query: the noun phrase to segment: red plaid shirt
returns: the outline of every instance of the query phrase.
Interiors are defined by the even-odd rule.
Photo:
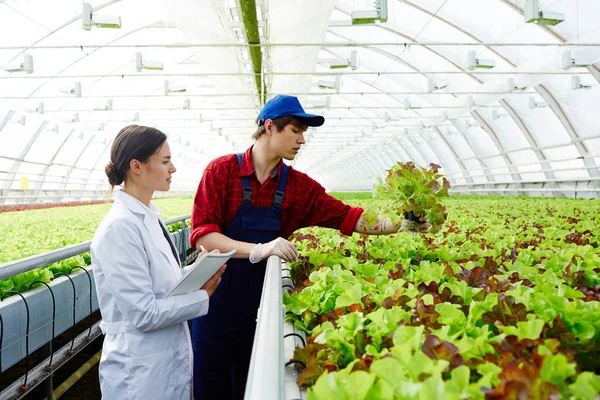
[[[250,147],[243,155],[243,166],[240,170],[236,155],[232,154],[220,157],[210,162],[205,169],[195,196],[192,214],[192,231],[190,242],[193,247],[198,238],[212,232],[221,232],[229,225],[242,202],[242,176],[248,176],[253,190],[252,205],[260,207],[271,207],[283,165],[283,160],[277,166],[269,178],[261,185],[257,178],[252,165]],[[327,194],[322,186],[307,175],[288,166],[288,180],[282,205],[281,230],[282,237],[287,238],[296,230],[308,226],[317,226],[338,229],[345,235],[351,235],[363,209],[351,207]]]

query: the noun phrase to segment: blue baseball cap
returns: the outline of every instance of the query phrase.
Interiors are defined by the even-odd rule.
[[[319,115],[311,114],[306,113],[300,103],[297,97],[286,95],[276,95],[265,104],[258,116],[258,126],[262,126],[266,120],[272,119],[285,116],[294,116],[299,118],[309,126],[316,127],[323,125],[325,121],[324,117]]]

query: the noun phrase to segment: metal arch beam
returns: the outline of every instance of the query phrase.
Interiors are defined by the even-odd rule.
[[[410,138],[407,138],[410,144],[420,159],[421,158],[424,162],[426,159],[421,152]],[[404,148],[404,145],[403,147],[405,151],[409,156],[411,160],[415,160],[413,150],[408,147]]]
[[[388,52],[373,46],[365,46],[365,48],[378,53],[386,57],[394,60],[412,70],[426,77],[427,77],[427,74],[408,62],[397,56]],[[329,33],[342,39],[350,43],[352,42],[350,39],[336,32],[334,32],[330,29],[328,29]],[[331,54],[333,54],[331,50],[323,49]]]
[[[0,123],[0,133],[8,123],[12,117],[16,112],[17,111],[12,110],[8,110],[6,115],[4,119]]]
[[[401,142],[400,140],[394,140],[391,145],[402,154],[400,154],[400,159],[404,158],[405,160],[410,161],[414,158],[414,157],[409,154],[408,151]],[[411,145],[416,148],[416,146],[411,140]],[[435,153],[433,150],[431,152]]]
[[[461,28],[448,20],[421,7],[415,4],[408,0],[396,0],[402,3],[408,5],[438,20],[443,22],[452,27],[471,38],[477,42],[516,69],[516,64],[515,64],[507,58],[497,51],[490,46],[485,44],[478,38],[474,35],[467,31]]]
[[[365,162],[356,164],[364,171],[365,175],[365,179],[373,179],[376,175],[376,170],[372,162]]]
[[[40,189],[46,181],[46,175],[52,166],[55,159],[60,152],[75,130],[76,129],[72,129],[65,137],[61,144],[58,147],[48,162],[48,165],[44,169],[41,174],[42,175],[42,179],[35,183],[33,189]],[[39,194],[39,192],[35,194]]]
[[[599,82],[600,82],[600,69],[594,64],[587,68],[590,72],[593,77]]]
[[[252,44],[242,43],[177,43],[161,42],[138,44],[106,44],[62,45],[4,46],[0,45],[0,50],[21,50],[25,49],[34,50],[74,49],[105,48],[119,48],[123,49],[148,48],[180,49],[195,48],[240,48],[255,47],[270,48],[293,47],[361,47],[373,45],[384,46],[388,46],[409,45],[409,43],[377,42],[370,41],[368,42],[355,42],[347,44],[343,44],[335,42],[287,42]],[[410,43],[411,46],[466,46],[473,47],[478,46],[501,47],[570,47],[574,44],[560,43],[536,42],[485,42],[477,43],[460,41],[423,41]],[[351,21],[330,21],[329,27],[347,27],[352,26]],[[600,47],[600,43],[586,42],[581,42],[576,44],[577,47]],[[156,28],[152,24],[143,28],[149,29]],[[186,64],[198,64],[198,62],[189,62]]]
[[[448,20],[441,17],[407,0],[396,0],[413,7],[443,22],[470,37],[478,43],[483,43],[479,38],[467,31],[454,24]],[[476,114],[475,118],[478,122],[490,136],[499,150],[503,153],[503,147],[497,138],[492,128],[480,114],[475,112],[471,114]],[[517,67],[514,63],[489,46],[484,46],[488,49],[511,65],[513,67]],[[509,169],[516,169],[510,166],[512,163],[508,157],[504,155],[505,160],[509,166]],[[483,165],[482,159],[479,162]]]
[[[586,157],[590,154],[584,142],[576,139],[581,139],[570,120],[556,99],[548,89],[542,84],[535,87],[536,90],[549,105],[550,107],[557,116],[570,137],[571,141],[577,149],[584,162],[587,167],[592,167],[587,170],[591,178],[592,177],[600,177],[600,170],[595,162],[592,158]]]
[[[340,181],[344,182],[345,181],[355,181],[355,182],[359,180],[365,181],[366,179],[364,177],[364,172],[358,168],[355,164],[352,164],[349,170],[344,173],[339,173],[338,176],[340,180]]]
[[[481,158],[472,144],[467,134],[463,128],[458,124],[456,120],[450,122],[457,130],[461,135],[475,156],[478,162],[486,174],[490,174],[489,168]],[[489,175],[485,175],[488,182],[493,182],[494,180],[493,176]]]
[[[435,146],[431,145],[427,140],[426,141],[424,135],[420,132],[418,132],[424,143],[436,157],[440,162],[446,157],[441,157],[441,153],[439,153]]]
[[[363,83],[370,86],[375,89],[379,91],[381,94],[386,95],[392,98],[392,100],[398,102],[398,100],[383,91],[370,83],[361,81]],[[419,156],[425,160],[426,159],[417,147],[413,142],[411,138],[407,138],[411,143]],[[327,52],[333,55],[336,55],[330,51],[327,50]],[[373,100],[375,103],[380,104],[377,100]],[[361,118],[363,118],[368,119],[365,117],[361,116]],[[382,105],[384,109],[385,107],[386,106]],[[337,35],[341,37],[343,36],[339,35]],[[378,116],[375,117],[379,118]]]
[[[457,163],[463,172],[463,176],[467,183],[472,184],[474,183],[473,179],[468,171],[465,166],[463,162],[458,156],[449,142],[444,136],[441,131],[439,127],[435,126],[432,128],[437,132],[441,139],[442,139],[454,156]]]
[[[77,164],[85,152],[92,142],[96,135],[94,133],[88,141],[81,150],[76,158],[72,164],[73,166],[69,168],[66,175],[64,176],[61,184],[60,185],[59,190],[65,190],[67,185],[69,182],[70,177],[72,173],[76,168]],[[88,176],[85,182],[90,178],[92,170],[88,171]]]
[[[43,121],[21,153],[19,157],[15,160],[9,171],[7,175],[7,179],[3,185],[3,189],[9,189],[12,183],[21,164],[33,145],[40,134],[43,130],[47,123],[47,121]]]
[[[457,64],[453,61],[427,46],[423,46],[423,47],[449,63],[454,66],[460,71],[462,71],[465,75],[470,77],[480,84],[485,83],[471,73],[464,70],[461,66]],[[383,25],[377,25],[377,27],[383,29],[406,39],[414,42],[418,42],[416,39],[406,35],[394,29],[386,27]],[[400,57],[395,56],[383,51],[384,50],[379,50],[380,54],[385,55],[389,58],[397,61]],[[428,76],[427,75],[413,66],[405,63],[404,65],[408,66],[419,72],[424,74],[424,76]],[[468,141],[467,141],[473,152],[477,157],[478,155],[474,150]],[[444,137],[444,140],[448,147],[451,148],[450,144]],[[339,11],[347,15],[345,11],[335,8]],[[483,161],[479,160],[479,163],[484,167]],[[456,155],[456,152],[452,148],[452,153]],[[462,162],[458,165],[463,165]],[[469,178],[471,182],[473,180]],[[467,172],[465,168],[465,173]],[[344,37],[339,35],[337,36]]]
[[[80,186],[82,190],[83,188],[84,190],[86,183],[84,182],[87,182],[91,176],[91,175],[95,170],[94,168],[96,165],[100,160],[108,148],[111,144],[111,143],[107,141],[107,143],[103,149],[99,154],[95,161],[90,169],[86,178]],[[101,187],[101,184],[99,184],[95,186],[98,191]],[[83,197],[80,197],[80,201],[81,199]]]
[[[511,118],[519,128],[527,142],[529,143],[531,149],[534,153],[538,160],[546,178],[549,179],[554,179],[555,177],[550,164],[546,158],[542,150],[539,150],[539,147],[534,138],[522,119],[506,99],[501,99],[499,102]],[[559,197],[559,193],[554,193],[555,196]]]
[[[487,122],[484,118],[482,118],[478,111],[472,111],[471,114],[488,134],[490,138],[494,144],[497,150],[501,153],[504,160],[508,168],[511,173],[513,180],[522,181],[521,176],[511,159],[506,152],[497,135],[490,125]]]
[[[381,156],[383,160],[384,157],[387,161],[383,163],[388,165],[389,166],[384,169],[384,171],[393,166],[393,165],[398,161],[394,159],[398,156],[395,153],[390,151],[391,150],[387,144],[384,144],[380,152],[379,153]]]
[[[73,18],[41,38],[39,39],[29,46],[25,48],[20,52],[15,55],[12,59],[7,62],[10,63],[29,50],[37,44],[41,42],[62,29],[67,27],[72,23],[82,18],[81,14],[74,16]],[[120,2],[120,0],[112,0],[108,2],[100,5],[94,8],[94,11],[97,11],[107,7],[113,4]]]
[[[362,179],[366,180],[364,181],[372,179],[376,174],[376,170],[374,167],[372,162],[358,162],[353,164],[356,165],[358,169],[362,171],[364,178]],[[369,152],[366,153],[369,154]]]
[[[556,39],[563,43],[567,42],[566,38],[565,38],[552,29],[551,27],[543,25],[542,26],[538,25],[538,26],[549,34]],[[500,0],[500,1],[508,6],[516,12],[520,14],[520,15],[524,15],[524,10],[517,5],[508,0]]]
[[[506,99],[502,99],[500,102],[524,135],[525,138],[528,142],[532,151],[533,151],[537,158],[540,163],[541,168],[544,173],[545,177],[550,180],[556,178],[553,172],[549,162],[541,149],[540,151],[538,147],[539,147],[531,133],[523,121]]]
[[[16,112],[12,110],[9,110],[7,113],[6,117],[0,123],[0,133],[8,123],[12,117]]]
[[[466,168],[464,164],[451,144],[443,135],[439,127],[434,125],[433,129],[440,137],[448,149],[454,157],[456,162],[461,170],[465,179],[470,183],[474,182],[471,176],[471,174]],[[441,158],[438,154],[438,158],[442,159]]]
[[[407,158],[407,154],[401,144],[398,140],[393,140],[390,145],[394,152],[395,157],[399,160],[401,161]]]
[[[394,55],[380,49],[375,48],[367,47],[368,49],[378,53],[399,63],[414,71],[419,73],[426,77],[426,75],[409,63]],[[379,92],[374,94],[381,94],[390,97],[391,99],[399,104],[399,106],[404,106],[393,95],[388,93],[377,87],[371,83],[358,79],[352,76],[352,79],[356,80],[378,91]],[[340,38],[347,41],[351,41],[349,39],[342,35],[330,31],[331,34]],[[330,50],[323,49],[330,54],[337,55]],[[414,112],[417,116],[421,117],[418,113]],[[402,83],[398,82],[400,85],[404,86]],[[350,77],[351,75],[347,75],[345,76]],[[422,99],[426,101],[426,99]]]
[[[544,98],[563,125],[572,140],[579,137],[572,124],[550,91],[543,85],[539,85],[534,88]],[[552,36],[561,43],[566,43],[567,39],[548,26],[541,26],[541,28]],[[508,0],[500,0],[504,3],[523,16],[524,11],[517,5]],[[588,154],[587,148],[585,146],[582,142],[576,142],[574,143],[581,156],[584,156]],[[598,82],[600,82],[600,70],[594,65],[587,68]],[[591,177],[600,176],[600,169],[596,168],[587,169],[589,174]],[[593,159],[583,158],[585,166],[591,167],[595,167],[597,166]],[[543,164],[541,168],[546,168]]]
[[[386,161],[383,160],[379,151],[376,147],[372,147],[369,152],[374,154],[374,156],[370,157],[370,162],[364,165],[367,165],[372,169],[373,177],[375,177],[379,176],[381,170],[385,170],[386,166]]]
[[[354,176],[357,177],[363,181],[367,181],[367,174],[365,170],[361,168],[355,162],[354,164],[353,162],[352,167],[354,171]]]
[[[450,64],[457,68],[458,71],[463,73],[478,82],[482,84],[485,83],[471,73],[465,70],[459,65],[450,59],[444,56],[430,47],[428,46],[421,46],[423,47],[439,57],[446,61]],[[416,39],[402,33],[394,29],[387,27],[384,25],[376,25],[376,27],[392,33],[393,35],[399,36],[411,42],[419,42]],[[336,7],[336,10],[348,16],[350,15],[349,13]],[[419,70],[420,73],[424,73],[423,72]]]
[[[59,75],[69,68],[90,55],[101,49],[102,48],[96,48],[88,53],[77,59],[56,73],[55,75]],[[147,28],[147,26],[145,26],[126,33],[126,34],[120,36],[109,42],[109,44],[115,42],[140,31]],[[33,95],[43,87],[54,78],[50,78],[32,91],[28,96],[29,98]],[[81,18],[81,15],[79,15],[65,25],[63,25],[46,37],[51,35],[59,30],[64,28],[73,22]],[[121,0],[113,0],[105,4],[95,8],[95,10],[101,9],[115,3],[119,2]],[[102,77],[94,82],[94,84],[100,81]]]
[[[535,142],[530,133],[514,109],[510,106],[506,100],[501,100],[500,102],[515,121],[528,141],[529,141],[531,145],[531,141]],[[566,43],[566,39],[548,27],[544,26],[542,28],[560,42]],[[514,4],[507,0],[500,0],[505,4],[511,7],[515,11],[522,15],[523,14],[523,10]],[[434,15],[438,19],[456,28],[480,42],[476,37],[462,30],[445,20]],[[424,47],[432,51],[436,54],[450,62],[452,62],[426,46],[425,45]],[[543,170],[546,170],[549,165],[548,163],[544,164],[540,162]],[[480,80],[471,74],[465,73],[467,75],[482,83]],[[386,29],[396,32],[402,36],[406,36],[398,32],[389,28],[385,28]],[[397,0],[407,4],[411,3],[405,0]],[[600,79],[600,72],[599,72],[595,79]],[[545,158],[541,152],[538,155],[538,160],[540,154],[544,160]],[[545,172],[547,178],[549,174]],[[462,69],[459,65],[457,68]],[[592,68],[589,70],[593,73]],[[417,5],[416,8],[420,8]],[[425,9],[424,11],[428,13]],[[378,26],[383,28],[383,26]]]
[[[400,63],[405,66],[417,72],[422,73],[426,77],[427,75],[411,64],[401,59],[401,58],[381,49],[373,48],[369,47],[369,49],[378,53],[388,58]],[[360,82],[364,83],[385,94],[387,94],[372,84],[360,80]],[[332,32],[336,36],[345,40],[350,40],[342,35]],[[392,99],[400,104],[398,100],[389,94],[388,96]],[[414,110],[412,110],[418,117],[423,117]],[[452,147],[450,143],[446,141],[446,143],[450,148]],[[452,153],[456,155],[455,149],[451,149]],[[423,157],[418,148],[417,151],[421,157]],[[412,140],[408,138],[411,143],[416,148]],[[431,104],[433,104],[426,99],[422,99]],[[483,162],[480,160],[481,165],[484,166]],[[328,50],[327,50],[331,54],[335,54]],[[477,153],[472,149],[475,155]],[[462,166],[462,163],[458,164]],[[404,85],[399,82],[399,84]],[[465,173],[467,172],[465,169]]]
[[[411,137],[406,137],[406,138],[421,159],[426,163],[427,157],[426,158],[418,147],[415,141],[413,141]],[[400,142],[396,140],[395,142],[399,144],[404,150],[404,148]],[[414,157],[412,154],[409,158],[414,159]],[[409,154],[407,149],[406,151],[405,149],[405,153]],[[385,146],[385,142],[381,144]],[[396,162],[397,161],[393,161],[392,164]]]

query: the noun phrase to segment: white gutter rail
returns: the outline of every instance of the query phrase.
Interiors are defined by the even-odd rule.
[[[260,306],[258,312],[254,341],[244,400],[284,400],[284,364],[283,321],[284,311],[282,303],[282,292],[281,259],[275,255],[268,258]]]

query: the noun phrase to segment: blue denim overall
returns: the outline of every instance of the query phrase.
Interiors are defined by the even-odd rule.
[[[257,311],[259,306],[266,267],[266,259],[254,265],[247,259],[230,259],[219,286],[211,298],[208,315],[192,320],[192,340],[194,355],[194,400],[243,400],[244,393],[255,331]],[[234,240],[252,243],[267,243],[280,236],[281,206],[287,181],[288,167],[284,164],[271,208],[252,206],[252,190],[248,177],[242,177],[243,200],[232,221],[222,233]],[[240,170],[243,162],[243,154],[237,154]]]

